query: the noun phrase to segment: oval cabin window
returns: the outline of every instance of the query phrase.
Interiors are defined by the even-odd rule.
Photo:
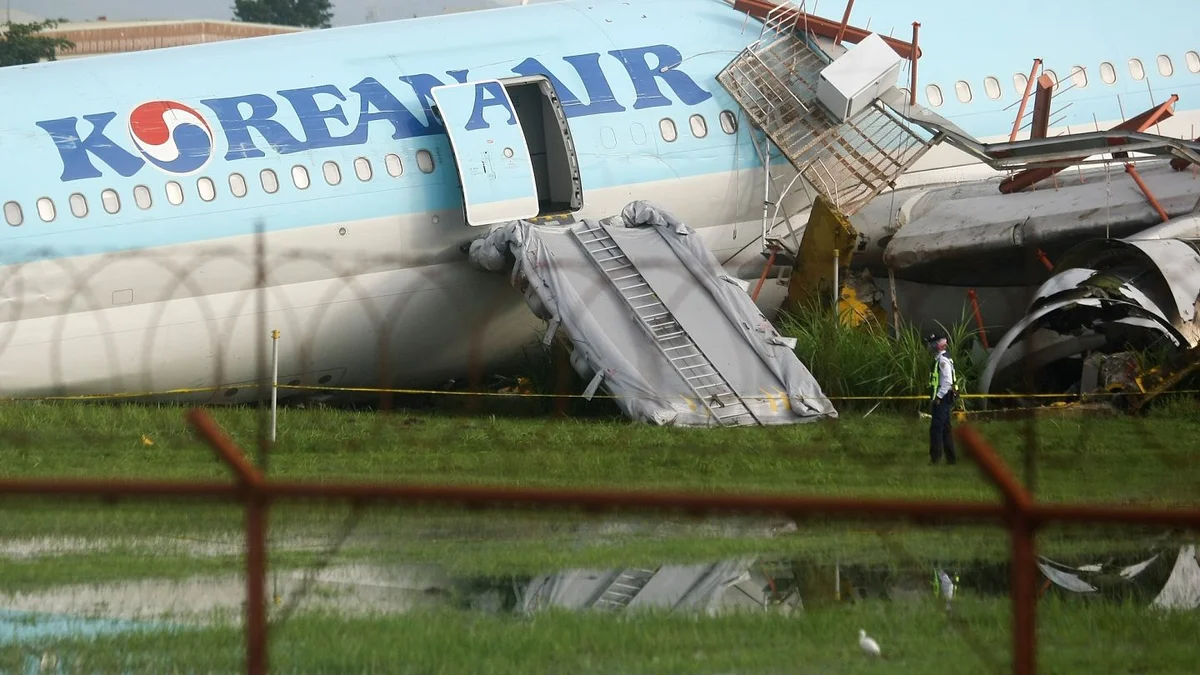
[[[972,98],[972,93],[968,83],[960,80],[955,85],[956,95],[959,101],[965,103],[971,102]]]
[[[103,205],[105,211],[110,214],[116,214],[120,209],[120,199],[115,190],[107,189],[101,192],[102,205]]]
[[[720,113],[719,119],[721,127],[724,133],[732,135],[737,132],[737,125],[736,118],[733,112],[727,110]]]
[[[1193,73],[1200,73],[1200,54],[1195,51],[1188,51],[1185,55],[1185,60],[1188,70]]]
[[[231,192],[234,196],[240,198],[245,196],[248,191],[247,183],[242,175],[238,173],[232,173],[229,178],[229,184]]]
[[[1143,66],[1140,60],[1136,58],[1131,58],[1128,63],[1130,74],[1133,79],[1137,80],[1141,80],[1144,78],[1145,74]]]
[[[1173,65],[1169,57],[1165,55],[1159,55],[1156,60],[1159,73],[1164,77],[1169,77],[1173,75]]]
[[[1083,67],[1079,66],[1073,66],[1071,74],[1071,79],[1074,86],[1080,88],[1086,88],[1088,83],[1086,73]]]
[[[708,134],[706,120],[699,114],[693,115],[689,118],[689,126],[694,137],[699,138],[705,138]]]
[[[4,213],[7,224],[11,226],[20,226],[23,222],[23,214],[20,206],[17,202],[11,201],[4,204]]]
[[[56,210],[52,200],[44,197],[38,199],[36,204],[39,217],[45,222],[52,222],[56,216]]]
[[[368,181],[372,178],[373,174],[372,168],[370,162],[366,158],[360,157],[354,160],[355,173],[360,181]]]
[[[271,195],[279,190],[279,184],[277,176],[273,170],[266,169],[260,172],[260,181],[264,191]]]
[[[73,215],[78,218],[82,218],[86,216],[88,212],[87,200],[85,196],[79,193],[75,193],[70,196],[69,201],[70,208]]]
[[[1100,75],[1102,82],[1108,85],[1114,84],[1116,80],[1116,74],[1115,67],[1110,62],[1102,62],[1100,65]]]
[[[341,183],[341,177],[340,168],[338,164],[332,161],[328,161],[323,164],[322,171],[324,177],[328,185],[335,186]]]
[[[291,169],[291,173],[294,184],[299,190],[307,189],[310,185],[310,176],[305,166],[297,165]]]
[[[180,205],[184,199],[183,191],[181,185],[174,181],[170,181],[165,186],[168,202],[173,205]]]
[[[664,140],[668,142],[673,142],[678,138],[676,126],[673,120],[669,118],[665,118],[660,121],[660,132]]]
[[[198,193],[202,200],[207,201],[212,201],[216,195],[216,190],[214,182],[209,177],[201,177],[197,183]]]
[[[133,192],[135,203],[140,209],[145,210],[151,208],[152,204],[151,194],[149,188],[143,185],[139,185],[134,188]]]
[[[428,174],[432,173],[436,168],[432,154],[427,149],[421,149],[416,154],[416,158],[419,170],[423,173]]]
[[[400,157],[395,154],[389,154],[385,156],[385,166],[389,174],[393,177],[400,177],[403,173],[403,165]]]
[[[936,85],[931,84],[926,87],[926,94],[928,102],[934,107],[940,107],[944,101],[940,88]]]
[[[984,81],[985,92],[988,98],[995,100],[1000,98],[1002,93],[1000,84],[997,78],[991,76],[987,76]]]

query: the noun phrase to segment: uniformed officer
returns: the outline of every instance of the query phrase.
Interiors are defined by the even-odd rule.
[[[940,461],[944,448],[947,464],[956,464],[956,454],[951,429],[951,414],[958,395],[953,362],[947,351],[948,340],[932,334],[927,340],[931,351],[936,353],[930,378],[931,394],[930,457],[931,464],[936,464]]]

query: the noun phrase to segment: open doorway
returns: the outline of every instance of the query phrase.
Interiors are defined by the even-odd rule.
[[[582,188],[577,158],[570,130],[556,93],[548,79],[540,76],[502,81],[519,119],[528,146],[536,183],[540,217],[577,211],[583,207]]]

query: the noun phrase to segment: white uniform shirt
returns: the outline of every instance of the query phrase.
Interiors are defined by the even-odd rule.
[[[953,385],[954,369],[953,362],[946,351],[941,351],[937,357],[937,366],[939,375],[938,386],[936,392],[936,398],[942,398],[949,392]]]

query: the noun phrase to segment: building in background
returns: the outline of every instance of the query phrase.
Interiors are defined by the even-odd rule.
[[[94,21],[61,23],[55,28],[43,31],[42,35],[64,38],[74,43],[74,49],[61,50],[58,54],[59,59],[137,51],[296,32],[306,29],[296,27],[217,20],[153,20],[110,22],[103,16]],[[15,23],[41,22],[41,18],[13,10],[11,20]]]

